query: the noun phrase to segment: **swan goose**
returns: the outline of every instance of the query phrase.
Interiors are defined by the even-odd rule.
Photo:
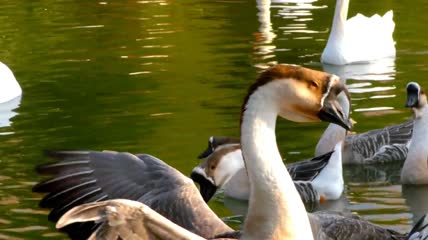
[[[408,154],[403,166],[401,173],[401,182],[404,184],[428,184],[428,150],[427,146],[428,134],[428,114],[427,97],[425,92],[418,83],[414,82],[407,83],[407,101],[405,106],[411,108],[414,114],[413,135],[410,142]]]
[[[385,128],[371,130],[363,133],[355,134],[349,134],[345,136],[346,132],[338,128],[332,124],[330,124],[323,134],[318,143],[315,150],[315,155],[321,154],[334,148],[336,142],[343,141],[343,145],[342,160],[343,164],[369,164],[396,161],[405,161],[408,151],[408,146],[412,136],[413,120],[410,120],[403,123],[384,127]]]
[[[370,18],[359,14],[347,20],[349,0],[337,0],[334,15],[331,31],[325,48],[321,56],[321,62],[336,65],[344,65],[352,63],[367,63],[379,59],[390,57],[395,57],[396,52],[395,47],[395,43],[392,36],[395,26],[393,19],[393,10],[388,11],[382,18],[377,13]]]
[[[5,64],[0,62],[0,103],[1,103],[7,102],[17,97],[22,95],[22,90],[19,84],[13,74],[11,70]]]
[[[85,151],[50,152],[61,161],[38,167],[38,173],[56,175],[38,184],[32,189],[36,192],[49,192],[39,204],[43,207],[54,208],[49,215],[49,219],[57,222],[57,227],[62,228],[76,239],[108,239],[198,239],[211,238],[231,230],[212,211],[205,203],[191,180],[157,158],[146,154],[134,155],[129,153]],[[395,237],[404,239],[405,235],[385,229],[354,216],[338,213],[325,213],[307,214],[277,149],[275,134],[275,126],[277,115],[295,121],[306,122],[323,120],[337,123],[347,128],[351,127],[336,100],[337,93],[347,90],[336,76],[296,66],[284,65],[277,65],[262,73],[257,82],[251,86],[242,108],[241,129],[241,141],[243,154],[251,185],[251,193],[248,213],[240,239],[333,239],[388,239]],[[427,237],[427,217],[423,217],[411,232],[412,237]]]
[[[213,153],[209,155],[206,159],[192,170],[191,178],[200,185],[200,191],[204,200],[208,202],[214,194],[218,188],[223,188],[225,196],[238,199],[245,200],[249,200],[249,181],[242,156],[241,148],[239,143],[217,145]],[[288,171],[292,178],[302,200],[306,206],[310,206],[320,201],[337,199],[342,195],[344,182],[343,179],[341,157],[341,144],[339,143],[334,152],[330,152],[315,158],[290,164],[286,166]],[[210,137],[208,150],[213,142],[219,143],[223,140],[233,140],[233,138],[225,138]]]

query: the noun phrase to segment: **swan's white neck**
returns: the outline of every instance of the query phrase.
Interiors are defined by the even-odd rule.
[[[333,22],[332,27],[329,38],[328,42],[335,39],[339,39],[343,37],[345,33],[345,26],[347,18],[349,4],[349,0],[337,0],[335,10]]]
[[[313,239],[312,232],[304,205],[299,196],[292,180],[282,161],[280,154],[277,147],[275,132],[276,119],[279,111],[279,106],[277,103],[281,96],[277,96],[278,91],[275,91],[275,84],[267,84],[258,88],[250,97],[246,105],[246,109],[243,114],[241,129],[241,146],[250,182],[250,188],[249,211],[245,222],[244,231],[242,239],[300,239],[304,240]]]

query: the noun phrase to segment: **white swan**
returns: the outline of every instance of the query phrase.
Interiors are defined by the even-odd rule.
[[[19,84],[15,78],[11,70],[4,64],[0,62],[0,103],[3,103],[9,101],[22,95],[22,90]]]
[[[393,13],[391,9],[382,17],[376,14],[369,18],[359,14],[347,20],[349,0],[337,0],[335,10],[332,27],[327,44],[321,56],[321,62],[336,65],[343,65],[351,63],[365,63],[387,57],[395,57],[396,52],[395,47],[395,43],[392,36],[395,26],[393,19]]]
[[[205,201],[209,201],[218,188],[223,188],[225,196],[238,199],[245,200],[249,199],[250,186],[241,150],[239,143],[219,144],[210,155],[200,164],[193,169],[191,174],[191,178],[200,185],[200,191]],[[320,201],[329,200],[336,200],[341,196],[344,184],[342,170],[341,154],[342,150],[341,143],[338,143],[333,153],[330,152],[315,158],[286,165],[287,168],[305,205],[310,206]],[[210,142],[220,143],[222,139],[233,139],[231,138],[224,138],[210,137]]]
[[[70,224],[66,230],[70,234],[75,234],[75,239],[85,239],[91,235],[90,239],[196,239],[211,238],[270,239],[274,240],[285,239],[341,239],[345,240],[362,239],[382,239],[405,238],[403,234],[374,225],[353,215],[325,213],[307,214],[281,158],[276,145],[275,128],[277,115],[296,121],[317,121],[321,119],[335,122],[349,128],[350,124],[342,113],[335,96],[346,89],[336,76],[295,66],[277,65],[264,72],[256,83],[251,86],[242,108],[241,140],[242,148],[251,186],[251,194],[248,213],[241,235],[221,234],[230,229],[221,221],[203,201],[197,189],[189,179],[160,160],[148,155],[134,155],[127,153],[84,151],[56,152],[52,154],[63,161],[39,167],[38,172],[57,175],[35,186],[33,190],[40,192],[50,192],[41,202],[42,206],[54,208],[50,214],[51,220],[57,221],[57,227],[61,228]],[[411,237],[427,237],[427,218],[423,217],[411,232]]]
[[[428,184],[428,146],[427,148],[428,140],[428,112],[427,97],[425,92],[418,83],[411,82],[407,84],[407,98],[406,107],[411,107],[413,111],[414,115],[413,135],[410,142],[408,154],[403,166],[401,174],[401,180],[403,184]]]

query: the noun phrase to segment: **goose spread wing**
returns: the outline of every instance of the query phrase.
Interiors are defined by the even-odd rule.
[[[294,181],[310,181],[314,179],[324,168],[328,163],[334,151],[329,152],[321,155],[310,159],[294,163],[288,164],[286,165],[288,172],[289,170],[290,175]]]
[[[70,210],[61,217],[56,224],[57,228],[62,228],[69,224],[78,222],[95,221],[101,223],[97,230],[88,239],[118,240],[123,239],[135,240],[140,239],[162,239],[202,240],[205,239],[180,227],[145,205],[145,204],[135,201],[123,199],[116,199],[99,202],[83,204],[75,207]]]
[[[229,227],[221,221],[203,200],[193,182],[176,170],[157,158],[146,154],[134,155],[129,153],[85,151],[64,151],[50,153],[50,155],[60,160],[59,162],[43,165],[37,168],[38,173],[53,175],[55,176],[34,186],[33,191],[49,193],[40,202],[40,207],[53,208],[49,215],[49,220],[56,222],[65,212],[78,205],[112,199],[127,199],[141,202],[178,225],[196,234],[206,238],[212,237],[218,234],[231,231]],[[85,239],[99,226],[92,223],[76,223],[64,229],[73,239]]]

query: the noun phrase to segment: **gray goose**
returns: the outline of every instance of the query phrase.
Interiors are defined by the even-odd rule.
[[[100,226],[86,226],[72,225],[73,229],[68,229],[68,233],[73,230],[77,236],[73,239],[84,239],[92,233],[90,239],[197,239],[210,238],[230,230],[207,206],[192,181],[160,160],[148,155],[134,155],[127,153],[83,151],[56,152],[54,155],[62,161],[38,167],[39,172],[56,175],[33,187],[36,192],[50,192],[41,202],[41,206],[53,208],[50,217],[55,221],[60,217],[56,227],[95,221]],[[275,126],[277,115],[290,120],[302,122],[310,122],[322,120],[334,122],[349,129],[350,125],[336,100],[337,94],[346,89],[336,76],[296,66],[284,65],[277,65],[262,73],[257,82],[251,86],[242,108],[241,133],[242,150],[251,185],[251,193],[248,213],[240,239],[349,239],[405,239],[405,235],[377,226],[357,217],[334,213],[307,214],[278,151],[275,136]],[[412,237],[419,236],[426,237],[426,217],[411,231]]]
[[[332,150],[338,142],[343,141],[343,147],[342,158],[343,164],[368,164],[395,161],[404,161],[406,158],[408,150],[408,144],[412,136],[413,121],[412,119],[402,123],[389,126],[382,129],[377,129],[357,134],[347,134],[346,130],[334,124],[330,124],[324,132],[317,144],[315,151],[315,156],[323,154]],[[340,99],[341,105],[345,112],[349,115],[350,105],[348,98],[342,97]]]

